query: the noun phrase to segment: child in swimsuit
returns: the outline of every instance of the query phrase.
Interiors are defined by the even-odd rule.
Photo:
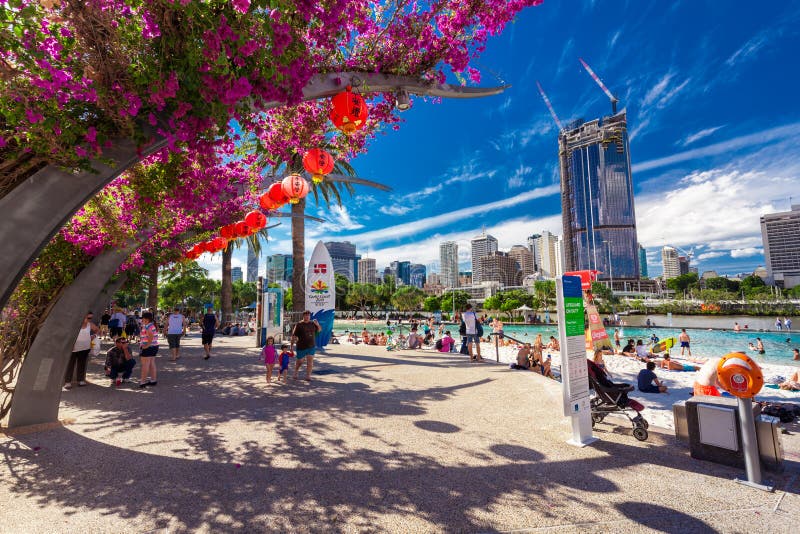
[[[290,351],[288,345],[282,345],[282,350],[279,356],[280,367],[279,370],[278,382],[280,382],[282,378],[285,384],[288,378],[288,370],[290,358],[294,356],[294,352]]]
[[[267,384],[271,383],[274,366],[277,360],[277,352],[274,344],[274,340],[273,336],[269,336],[267,339],[262,351],[262,357],[266,366],[266,380]]]

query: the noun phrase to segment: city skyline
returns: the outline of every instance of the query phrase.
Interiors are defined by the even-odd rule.
[[[765,265],[759,220],[763,214],[789,210],[790,197],[799,198],[800,112],[794,104],[793,86],[784,79],[800,39],[791,29],[800,18],[797,6],[772,4],[758,7],[739,1],[728,10],[704,3],[630,3],[624,9],[606,10],[597,2],[569,12],[550,2],[521,15],[505,34],[488,42],[481,85],[512,84],[500,97],[434,104],[415,98],[398,131],[377,138],[368,152],[352,161],[359,175],[394,187],[390,194],[361,188],[340,207],[309,206],[308,213],[326,218],[327,224],[306,224],[306,248],[310,250],[317,241],[351,241],[382,265],[399,260],[431,266],[439,263],[439,243],[452,240],[458,244],[460,271],[468,265],[470,240],[484,228],[498,239],[498,249],[506,250],[543,230],[562,235],[556,128],[534,85],[539,79],[564,123],[580,117],[588,121],[610,113],[610,103],[577,61],[583,56],[626,108],[639,243],[645,246],[649,277],[661,275],[661,248],[666,245],[695,250],[693,263],[701,269],[732,275]],[[292,252],[288,223],[273,230],[265,254]],[[218,273],[218,260],[202,263]]]

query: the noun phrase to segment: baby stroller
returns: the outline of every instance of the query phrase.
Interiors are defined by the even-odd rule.
[[[649,424],[639,412],[645,407],[638,402],[628,398],[627,393],[634,390],[633,386],[627,384],[611,382],[604,371],[592,361],[587,360],[588,368],[588,374],[590,389],[594,391],[594,395],[590,400],[592,426],[603,421],[608,414],[616,413],[625,415],[632,424],[633,436],[640,441],[647,441]]]

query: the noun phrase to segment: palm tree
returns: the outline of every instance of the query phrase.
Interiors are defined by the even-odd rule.
[[[364,185],[386,191],[391,190],[388,186],[375,182],[356,177],[354,168],[347,161],[337,160],[334,167],[334,172],[326,177],[322,183],[318,184],[311,183],[311,192],[314,197],[315,204],[320,205],[320,197],[326,207],[330,207],[332,200],[341,207],[343,205],[341,196],[344,191],[352,195],[354,191],[353,184]],[[292,312],[302,312],[305,308],[305,221],[306,197],[291,206],[292,228],[292,242],[293,268],[292,277],[293,299]],[[302,154],[295,154],[285,166],[286,173],[303,173]]]
[[[224,321],[231,320],[233,316],[233,299],[232,270],[231,266],[233,250],[235,248],[239,248],[243,242],[253,249],[256,254],[260,254],[261,248],[260,239],[268,240],[268,230],[269,230],[279,225],[273,225],[262,229],[246,238],[245,241],[235,240],[230,241],[228,245],[222,252],[222,271],[220,297],[221,314]]]

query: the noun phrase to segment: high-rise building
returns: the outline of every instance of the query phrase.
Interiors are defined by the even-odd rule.
[[[284,254],[275,254],[267,257],[266,273],[267,277],[266,283],[277,283],[286,282],[290,283],[292,281],[293,261],[292,255]]]
[[[539,271],[540,267],[537,263],[537,259],[540,255],[539,251],[536,249],[538,240],[541,236],[540,234],[533,234],[527,238],[527,244],[529,249],[533,255],[534,263],[534,272]]]
[[[514,286],[521,285],[522,278],[521,273],[516,260],[507,253],[498,251],[495,251],[490,254],[480,257],[479,262],[481,272],[483,277],[481,282],[498,282],[503,286]]]
[[[376,269],[376,260],[372,258],[363,258],[358,261],[358,282],[363,284],[367,283],[371,284],[375,284],[379,283]]]
[[[411,264],[409,270],[409,285],[419,288],[423,288],[426,282],[426,274],[427,270],[425,265],[421,264]]]
[[[577,121],[560,133],[559,140],[565,267],[566,271],[595,269],[601,271],[599,279],[639,279],[640,273],[626,115],[624,110],[617,114],[588,122]]]
[[[487,256],[498,250],[498,240],[492,236],[485,233],[485,230],[482,235],[472,238],[471,242],[472,284],[477,285],[484,281],[483,273],[480,266],[480,258]]]
[[[458,244],[454,241],[448,241],[440,243],[440,268],[441,278],[440,283],[446,287],[458,287],[458,271],[459,267],[458,254]]]
[[[394,261],[390,263],[391,271],[396,280],[398,285],[410,285],[410,271],[411,263],[408,261]]]
[[[246,282],[256,282],[258,277],[259,258],[252,246],[248,242],[247,247],[247,261]]]
[[[523,276],[523,277],[534,273],[534,264],[533,253],[528,247],[521,245],[513,245],[508,254],[516,261]]]
[[[785,288],[791,288],[800,284],[800,205],[791,205],[791,211],[770,214],[761,216],[760,220],[767,274],[767,282]]]
[[[554,253],[556,266],[555,273],[554,277],[559,277],[563,275],[565,271],[564,268],[565,263],[564,252],[564,245],[563,236],[558,236],[554,245]]]
[[[237,282],[237,281],[241,282],[243,279],[243,272],[241,267],[235,266],[237,267],[232,267],[231,272],[231,279],[233,282]]]
[[[680,275],[684,275],[690,273],[690,260],[685,256],[679,256],[678,259]]]
[[[442,279],[440,273],[430,272],[426,274],[426,284],[437,285],[442,285],[441,281]]]
[[[473,284],[473,279],[472,272],[468,272],[460,271],[458,277],[458,287],[465,286],[469,286]]]
[[[334,273],[344,276],[351,282],[358,279],[358,259],[356,253],[356,246],[348,241],[343,242],[326,242],[325,245],[331,257]]]
[[[646,250],[640,243],[638,250],[639,256],[640,278],[648,278],[648,272],[647,263]]]
[[[680,276],[681,272],[678,253],[675,248],[668,246],[664,246],[662,249],[662,264],[663,272],[662,276],[664,280]]]
[[[543,231],[540,237],[536,241],[536,249],[539,255],[536,259],[540,274],[548,278],[553,278],[558,276],[559,268],[559,263],[556,249],[556,245],[558,241],[558,236],[553,235],[548,231]]]

